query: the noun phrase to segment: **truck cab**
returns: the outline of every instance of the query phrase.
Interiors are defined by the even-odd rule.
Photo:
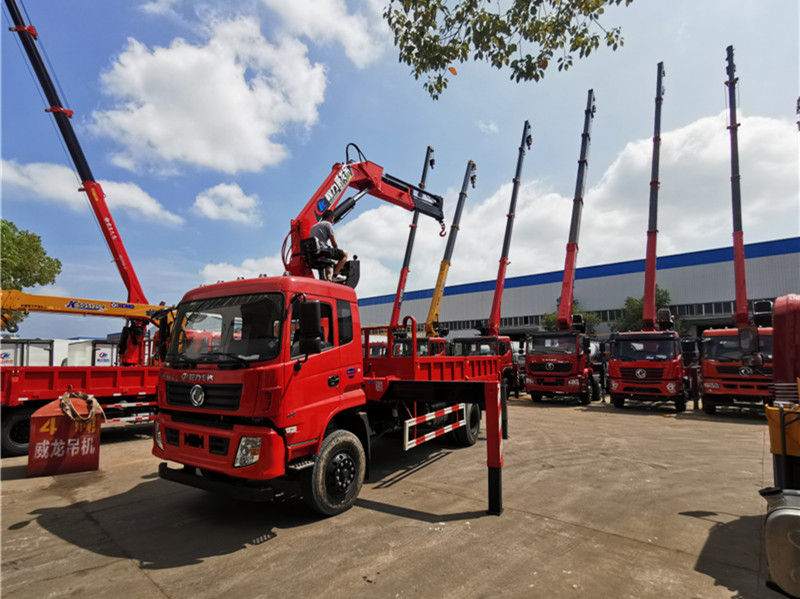
[[[708,329],[703,332],[701,347],[702,356],[703,410],[708,414],[714,414],[718,406],[740,405],[754,407],[762,407],[769,401],[772,375],[772,327],[758,327],[759,351],[763,358],[763,364],[757,368],[744,364],[742,352],[739,345],[738,332],[737,328],[715,329]]]
[[[539,401],[546,396],[557,397],[578,396],[582,404],[586,405],[600,398],[600,388],[594,377],[593,361],[597,346],[592,344],[589,337],[575,330],[570,331],[533,333],[526,341],[526,382],[525,387],[533,401]]]
[[[608,378],[612,404],[618,408],[624,407],[626,398],[642,401],[674,401],[676,412],[685,412],[688,389],[679,336],[675,331],[637,331],[639,332],[613,333],[610,338],[610,352]]]
[[[159,413],[156,418],[154,456],[191,466],[207,479],[224,478],[252,481],[239,486],[253,488],[253,482],[283,477],[292,468],[320,450],[326,428],[336,415],[365,404],[359,322],[355,292],[350,287],[301,277],[286,276],[229,282],[202,287],[187,293],[179,304],[158,382]],[[211,343],[194,343],[199,329]],[[317,314],[309,317],[309,307]]]

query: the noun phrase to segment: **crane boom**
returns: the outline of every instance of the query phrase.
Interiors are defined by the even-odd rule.
[[[568,241],[558,315],[558,330],[565,331],[572,329],[572,312],[574,297],[574,288],[575,272],[583,202],[583,198],[591,137],[591,127],[596,109],[594,93],[590,88],[588,93],[577,176]]]
[[[471,159],[467,165],[461,190],[458,198],[457,205],[446,246],[444,255],[440,265],[440,269],[425,325],[426,336],[436,336],[440,309],[443,293],[460,224],[460,220],[467,194],[467,188],[471,181],[474,187],[476,165]]]
[[[734,270],[736,292],[735,307],[735,322],[737,327],[747,326],[749,320],[744,249],[742,223],[741,196],[738,145],[738,128],[736,102],[736,86],[738,79],[735,75],[735,67],[733,53],[733,45],[727,47],[727,70],[728,79],[725,83],[728,89],[729,111],[729,125],[731,149],[731,180],[733,224]]]
[[[143,320],[157,323],[157,318],[161,312],[169,309],[162,305],[159,306],[126,302],[118,302],[29,294],[19,290],[0,290],[0,297],[2,297],[2,313],[3,321],[7,322],[10,312],[17,311],[32,312],[42,312],[101,316]]]
[[[395,327],[399,326],[399,318],[406,282],[410,267],[410,261],[415,239],[419,216],[419,212],[414,210],[403,262],[389,325]],[[428,168],[433,168],[435,162],[433,156],[434,150],[432,146],[427,146],[426,155],[421,179],[419,187],[424,190],[427,178]]]
[[[498,336],[500,323],[502,298],[507,267],[514,221],[522,167],[526,149],[530,149],[532,141],[530,122],[526,120],[523,127],[522,139],[520,144],[516,170],[513,182],[512,192],[501,254],[492,305],[486,333],[490,336]]]
[[[653,331],[656,327],[656,267],[657,255],[656,251],[657,229],[658,196],[659,186],[659,170],[661,118],[661,112],[664,91],[662,80],[665,75],[663,62],[659,62],[657,66],[657,90],[655,102],[655,118],[653,142],[653,151],[649,206],[649,218],[647,236],[644,295],[643,304],[643,331]]]
[[[307,263],[301,249],[301,241],[309,237],[312,226],[318,222],[326,209],[334,210],[336,222],[347,214],[364,195],[369,195],[401,207],[410,211],[416,211],[436,219],[444,228],[443,199],[420,188],[385,173],[382,167],[365,159],[359,162],[349,161],[335,164],[331,172],[298,215],[291,223],[290,232],[284,244],[283,261],[286,271],[295,276],[313,276],[312,270]],[[356,195],[343,201],[341,199],[347,189],[352,187],[357,191]]]
[[[26,24],[15,0],[5,0],[14,26],[9,29],[17,32],[49,105],[46,111],[51,112],[60,131],[82,183],[82,191],[86,192],[91,207],[99,223],[105,239],[128,293],[128,302],[143,304],[147,304],[147,300],[105,200],[105,195],[99,183],[95,180],[71,123],[72,111],[64,108],[37,46],[38,33],[34,27]]]

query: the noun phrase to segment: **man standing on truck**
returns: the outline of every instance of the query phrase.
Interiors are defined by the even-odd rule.
[[[332,210],[328,209],[323,212],[321,220],[311,227],[310,236],[317,238],[325,249],[323,250],[325,254],[337,262],[333,270],[333,277],[331,277],[331,271],[330,267],[326,268],[326,275],[329,280],[340,281],[344,279],[338,274],[346,262],[348,257],[348,253],[338,247],[333,230],[334,214]]]

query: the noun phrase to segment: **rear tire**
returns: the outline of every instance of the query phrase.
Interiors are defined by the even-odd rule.
[[[4,411],[2,421],[2,452],[4,456],[16,456],[27,455],[29,451],[30,431],[30,425],[31,417],[35,410],[34,408],[13,408]]]
[[[324,439],[321,449],[312,468],[305,470],[302,482],[303,497],[306,504],[315,511],[325,516],[337,515],[351,508],[357,498],[363,483],[365,472],[365,453],[359,438],[348,430],[335,430]]]
[[[601,390],[600,385],[593,375],[591,378],[591,383],[592,387],[593,397],[592,401],[602,401],[603,399]]]
[[[465,415],[466,425],[453,431],[454,438],[457,443],[462,446],[467,447],[474,445],[478,441],[481,421],[481,411],[478,405],[473,403],[467,403],[465,406]]]
[[[593,390],[592,386],[587,380],[587,386],[585,391],[581,392],[580,397],[580,401],[581,405],[588,405],[592,402]]]

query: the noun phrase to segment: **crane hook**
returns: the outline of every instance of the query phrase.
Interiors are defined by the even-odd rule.
[[[444,222],[442,221],[440,221],[441,230],[439,234],[440,237],[445,237],[447,234],[446,230],[446,226]]]

